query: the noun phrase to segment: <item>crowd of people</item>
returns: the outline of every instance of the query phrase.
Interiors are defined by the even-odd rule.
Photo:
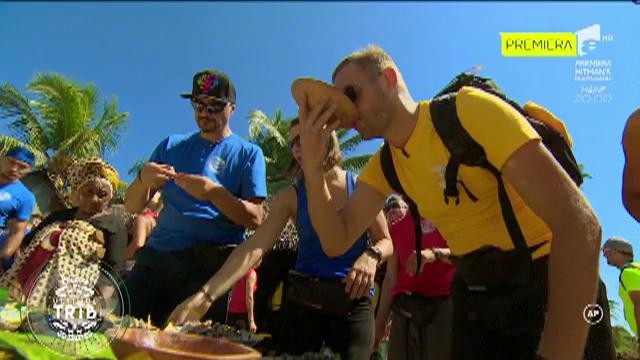
[[[381,47],[370,46],[346,56],[333,70],[333,86],[348,96],[358,110],[357,130],[364,139],[383,138],[386,145],[372,157],[359,176],[341,167],[342,156],[335,130],[339,123],[329,122],[338,105],[329,97],[317,104],[300,103],[298,117],[290,123],[289,136],[291,186],[271,196],[268,216],[262,207],[267,196],[265,160],[261,148],[231,132],[230,122],[236,108],[236,89],[226,73],[206,69],[193,75],[192,92],[180,95],[190,101],[199,131],[170,135],[159,143],[126,192],[124,207],[135,219],[131,225],[109,210],[118,181],[118,172],[102,159],[77,159],[68,170],[73,207],[42,217],[34,211],[35,197],[19,180],[34,167],[34,156],[27,148],[13,148],[0,159],[0,255],[4,268],[0,283],[19,298],[29,293],[41,299],[45,294],[34,283],[34,274],[61,276],[45,264],[66,268],[86,258],[106,262],[113,271],[123,275],[132,317],[150,319],[157,327],[207,319],[260,333],[254,313],[254,294],[262,281],[255,270],[276,244],[289,220],[298,232],[297,255],[282,284],[282,322],[271,328],[276,353],[300,354],[328,347],[345,359],[367,359],[388,339],[390,359],[615,359],[606,291],[597,271],[602,229],[587,199],[542,142],[541,137],[516,108],[499,97],[474,87],[462,87],[452,99],[458,123],[481,149],[486,166],[458,165],[452,177],[450,148],[440,137],[431,101],[414,101],[395,62]],[[640,266],[633,262],[633,248],[627,240],[612,237],[601,248],[610,265],[621,269],[620,284],[626,318],[637,335],[636,315],[640,308]],[[626,158],[623,192],[624,205],[635,218],[640,220],[640,161],[637,156],[640,117],[638,111],[630,118],[623,140]],[[596,302],[607,314],[597,325],[589,325],[583,318],[584,307]],[[449,201],[450,185],[455,189],[455,201]]]

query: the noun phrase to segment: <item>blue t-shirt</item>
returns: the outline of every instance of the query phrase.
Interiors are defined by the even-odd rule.
[[[30,220],[35,204],[35,197],[31,191],[19,181],[15,181],[13,182],[0,185],[0,229],[7,227],[8,220],[13,219],[21,221],[26,221]]]
[[[238,198],[266,198],[266,167],[262,150],[256,145],[249,142],[234,134],[215,143],[203,139],[198,132],[180,135],[173,135],[161,142],[150,157],[150,161],[170,165],[178,172],[207,176]],[[148,245],[160,251],[177,251],[185,249],[198,242],[205,241],[220,245],[241,243],[244,239],[245,229],[242,225],[235,224],[217,209],[211,202],[197,200],[170,180],[162,189],[164,207],[159,216],[156,227],[150,237]]]
[[[334,257],[328,257],[323,250],[318,236],[314,229],[309,215],[306,189],[303,181],[299,181],[297,187],[297,216],[296,226],[299,237],[299,249],[295,269],[300,272],[322,278],[344,278],[350,271],[354,263],[362,253],[366,250],[367,244],[367,233],[363,234],[352,246],[347,252],[340,256]],[[348,195],[350,196],[355,186],[355,180],[351,172],[347,172],[347,187]]]

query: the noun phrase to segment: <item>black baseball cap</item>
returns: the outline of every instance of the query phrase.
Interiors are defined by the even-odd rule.
[[[207,69],[196,73],[193,78],[193,82],[192,93],[180,94],[181,97],[190,99],[200,95],[205,95],[224,102],[235,103],[236,101],[236,91],[230,79],[225,73],[215,70]]]

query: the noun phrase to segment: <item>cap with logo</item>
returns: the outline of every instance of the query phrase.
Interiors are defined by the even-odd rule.
[[[212,70],[208,69],[199,72],[194,75],[193,80],[192,92],[179,95],[182,97],[191,99],[198,96],[203,95],[210,97],[223,102],[226,102],[235,104],[236,100],[236,91],[229,77],[224,73],[217,70]]]

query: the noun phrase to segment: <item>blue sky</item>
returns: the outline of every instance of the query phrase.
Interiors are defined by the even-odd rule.
[[[328,80],[335,65],[346,54],[370,43],[380,44],[395,58],[415,99],[428,99],[456,74],[476,64],[484,66],[481,74],[495,78],[511,97],[519,101],[533,100],[546,106],[564,120],[574,139],[574,152],[592,176],[582,187],[602,222],[605,237],[617,235],[631,239],[640,253],[638,226],[623,208],[620,197],[623,158],[620,140],[625,121],[630,113],[640,105],[640,52],[636,35],[640,17],[640,6],[623,1],[604,3],[579,2],[567,3],[537,2],[425,3],[301,3],[169,3],[109,3],[0,3],[0,81],[8,81],[22,90],[36,72],[57,71],[82,83],[94,82],[104,96],[118,96],[120,110],[131,113],[126,134],[118,151],[107,157],[127,179],[126,171],[136,160],[147,158],[158,142],[169,134],[196,130],[190,105],[177,94],[190,90],[192,73],[208,67],[221,69],[230,75],[238,90],[238,106],[232,121],[232,130],[244,137],[247,133],[247,116],[252,109],[260,109],[272,116],[276,108],[282,108],[286,116],[293,116],[297,110],[289,90],[292,80],[302,75]],[[575,58],[504,58],[500,51],[500,32],[573,32],[600,23],[602,35],[612,35],[612,41],[602,41],[581,60],[610,60],[613,77],[609,82],[579,82],[574,79]],[[607,103],[577,103],[582,86],[605,86]],[[617,271],[601,261],[601,272],[608,286],[609,298],[617,300]],[[372,152],[380,145],[373,141],[362,146],[360,151]]]

